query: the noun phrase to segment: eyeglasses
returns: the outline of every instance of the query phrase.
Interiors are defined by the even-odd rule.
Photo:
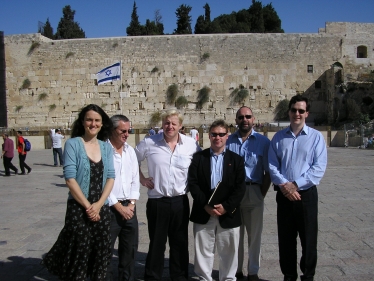
[[[223,137],[228,133],[210,133],[210,136],[214,138],[215,137],[220,136],[218,137]]]
[[[249,119],[253,118],[252,117],[252,115],[243,115],[236,117],[240,120],[244,120],[244,118]]]
[[[121,130],[117,129],[118,133],[121,134],[125,134],[129,132],[129,130]]]
[[[303,109],[301,109],[292,108],[289,110],[293,113],[299,112],[299,114],[303,114],[307,111]]]

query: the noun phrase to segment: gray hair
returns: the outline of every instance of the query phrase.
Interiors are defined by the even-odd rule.
[[[122,115],[115,115],[110,118],[112,122],[113,126],[113,129],[115,129],[119,126],[119,122],[121,121],[126,122],[130,122],[130,121],[126,116]]]

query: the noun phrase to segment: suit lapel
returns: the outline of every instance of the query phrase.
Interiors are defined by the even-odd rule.
[[[224,182],[228,177],[229,169],[230,171],[229,166],[231,166],[231,157],[228,151],[228,149],[226,149],[226,151],[224,155],[223,163],[223,167],[222,182]]]
[[[210,150],[209,148],[204,151],[202,159],[203,173],[205,177],[205,180],[208,185],[208,188],[211,188],[211,171],[210,154]]]

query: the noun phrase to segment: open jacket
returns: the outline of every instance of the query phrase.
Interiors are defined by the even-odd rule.
[[[234,228],[241,225],[240,203],[245,193],[246,186],[245,183],[245,176],[244,161],[242,157],[235,153],[228,150],[226,150],[224,155],[223,164],[223,173],[220,188],[225,188],[228,192],[227,198],[221,203],[227,213],[219,217],[219,221],[222,228]],[[194,154],[188,173],[188,187],[194,200],[190,217],[190,221],[201,224],[206,224],[210,218],[210,215],[205,211],[204,207],[207,203],[213,192],[211,188],[211,179],[210,150],[209,148]]]

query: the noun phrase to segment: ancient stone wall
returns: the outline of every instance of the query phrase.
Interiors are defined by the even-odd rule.
[[[80,108],[90,103],[95,103],[103,107],[109,115],[122,113],[128,116],[136,128],[148,126],[150,117],[153,113],[172,106],[166,103],[166,90],[170,84],[178,84],[179,96],[187,97],[188,105],[181,109],[185,116],[185,125],[193,125],[208,124],[218,118],[225,118],[229,124],[234,122],[236,110],[243,104],[250,106],[260,124],[272,121],[277,103],[298,93],[306,93],[312,100],[311,119],[329,109],[326,101],[331,101],[331,91],[330,79],[326,79],[326,73],[334,63],[338,62],[343,66],[345,77],[357,77],[359,72],[373,69],[374,24],[327,23],[325,29],[315,34],[225,34],[203,35],[175,35],[62,40],[51,40],[38,34],[25,34],[5,37],[6,77],[8,119],[8,126],[13,128],[36,127],[69,127],[75,119]],[[99,86],[95,85],[96,73],[101,69],[118,61],[122,61],[122,90],[120,80]],[[242,86],[249,91],[249,97],[241,104],[233,104],[230,98],[231,91]],[[211,89],[209,100],[201,109],[196,109],[198,91],[205,86]],[[356,58],[358,45],[367,45],[367,58]],[[31,82],[30,86],[22,90],[23,82],[26,78]],[[321,81],[321,88],[315,88],[315,81]]]

